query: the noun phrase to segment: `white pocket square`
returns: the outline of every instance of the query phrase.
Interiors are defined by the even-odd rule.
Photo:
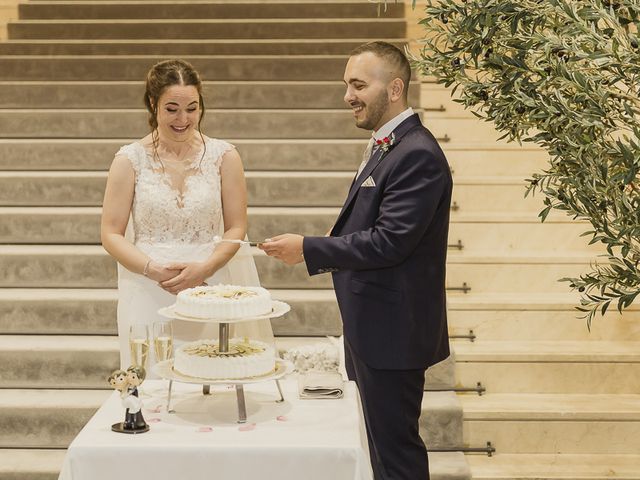
[[[376,185],[374,179],[370,176],[362,183],[361,187],[375,187]]]

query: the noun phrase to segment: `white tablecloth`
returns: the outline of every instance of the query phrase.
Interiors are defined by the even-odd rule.
[[[71,444],[65,458],[59,480],[111,480],[126,479],[179,480],[244,479],[259,480],[371,480],[372,476],[361,408],[355,385],[351,382],[346,383],[344,398],[336,400],[303,400],[298,397],[297,381],[288,379],[281,382],[286,402],[280,404],[274,403],[278,397],[275,381],[245,385],[245,393],[248,419],[246,424],[237,424],[236,390],[226,386],[212,388],[213,395],[204,397],[200,386],[174,383],[172,405],[176,413],[169,414],[165,412],[167,382],[160,380],[147,381],[142,386],[143,413],[152,430],[136,436],[111,432],[111,425],[124,420],[124,411],[116,392],[105,402]]]

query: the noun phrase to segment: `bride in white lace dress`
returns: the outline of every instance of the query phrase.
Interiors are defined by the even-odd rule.
[[[230,243],[214,243],[214,237],[219,236],[225,239],[244,239],[247,230],[246,189],[241,159],[233,145],[221,140],[205,137],[199,128],[205,110],[201,92],[201,81],[191,65],[181,60],[171,60],[156,64],[147,75],[145,98],[152,133],[140,140],[120,148],[110,169],[104,198],[101,231],[102,245],[118,262],[118,327],[121,367],[126,368],[131,362],[128,340],[130,326],[138,323],[151,325],[162,318],[156,313],[159,308],[173,304],[178,291],[205,283],[212,284],[260,285],[249,247]],[[217,325],[174,321],[174,336],[177,342],[197,338],[217,338]],[[272,338],[270,322],[262,321],[240,326],[234,334],[263,338]],[[150,352],[148,368],[154,364],[154,356]]]

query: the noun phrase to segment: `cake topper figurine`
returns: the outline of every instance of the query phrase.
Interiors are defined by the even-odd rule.
[[[112,431],[120,433],[135,434],[147,432],[149,428],[142,415],[142,402],[139,398],[138,390],[138,386],[143,382],[146,375],[144,368],[135,366],[130,366],[126,371],[122,370],[116,370],[111,373],[107,380],[111,387],[119,392],[122,400],[122,404],[125,409],[125,418],[124,422],[120,422],[112,425]]]

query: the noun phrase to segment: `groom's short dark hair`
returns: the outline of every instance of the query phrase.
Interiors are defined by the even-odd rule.
[[[405,54],[397,47],[389,43],[381,41],[373,41],[356,47],[349,55],[354,56],[368,52],[372,53],[386,62],[391,66],[396,77],[401,79],[405,85],[404,92],[405,101],[407,99],[409,83],[411,78],[411,66]]]

